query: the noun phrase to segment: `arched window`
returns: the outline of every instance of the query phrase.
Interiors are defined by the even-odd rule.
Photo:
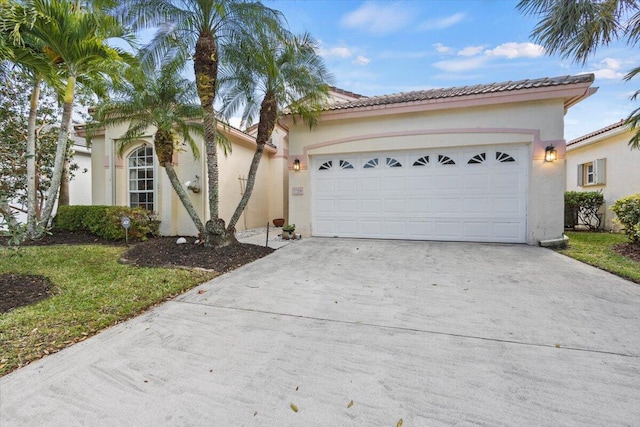
[[[154,211],[154,174],[153,157],[154,155],[152,147],[142,146],[131,153],[128,157],[129,195],[129,207],[141,207],[150,211]]]

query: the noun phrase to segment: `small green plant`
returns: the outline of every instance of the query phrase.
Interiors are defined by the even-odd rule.
[[[618,200],[611,206],[611,210],[615,213],[617,217],[615,221],[621,224],[624,228],[624,232],[634,244],[640,244],[640,193],[625,197]]]
[[[284,232],[293,233],[295,230],[295,224],[287,224],[282,227],[282,231]]]
[[[598,213],[604,202],[604,197],[601,191],[587,191],[583,192],[573,191],[567,191],[564,196],[565,206],[566,210],[570,211],[571,221],[565,225],[573,228],[577,225],[587,226],[592,230],[596,230],[600,228],[601,224],[601,217]]]

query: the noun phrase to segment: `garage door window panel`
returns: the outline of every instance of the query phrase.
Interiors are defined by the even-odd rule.
[[[373,158],[366,162],[363,167],[365,169],[373,169],[378,167],[379,163],[379,159],[377,158]]]
[[[473,165],[474,164],[481,164],[485,162],[486,158],[486,153],[483,152],[474,156],[470,159],[468,160],[467,164]]]
[[[446,155],[438,155],[438,163],[441,165],[454,165],[456,164],[454,160],[450,157]]]
[[[328,170],[332,169],[333,165],[333,162],[331,161],[326,161],[320,165],[319,170],[323,171],[324,170]]]
[[[402,167],[402,165],[397,159],[393,158],[387,157],[386,161],[386,165],[389,167],[393,168]]]
[[[498,162],[505,163],[511,163],[516,161],[514,157],[507,153],[498,151],[496,153],[496,159]]]
[[[413,166],[417,167],[421,167],[428,166],[429,164],[429,156],[427,155],[428,156],[423,156],[419,158],[413,162]]]

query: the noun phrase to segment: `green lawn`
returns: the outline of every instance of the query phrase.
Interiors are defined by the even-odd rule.
[[[575,259],[612,273],[640,284],[640,262],[625,257],[615,252],[612,247],[618,244],[629,242],[628,238],[622,234],[581,232],[566,232],[569,239],[569,246],[565,249],[559,250],[559,252]]]
[[[117,261],[126,248],[95,245],[74,246],[23,247],[16,253],[0,246],[0,273],[18,273],[42,275],[50,278],[54,285],[54,296],[26,307],[19,308],[0,315],[0,376],[5,374],[27,363],[79,341],[107,327],[139,314],[154,305],[212,278],[216,274],[201,271],[178,269],[142,268],[119,264]]]

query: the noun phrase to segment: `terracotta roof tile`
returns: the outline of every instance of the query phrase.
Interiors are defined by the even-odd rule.
[[[567,146],[573,145],[591,138],[598,135],[608,132],[625,125],[625,119],[621,119],[620,121],[600,129],[585,135],[579,137],[572,140],[567,143]]]
[[[513,91],[593,82],[594,78],[594,74],[583,74],[583,75],[555,77],[551,78],[530,79],[517,81],[509,81],[500,83],[482,84],[471,86],[456,87],[398,93],[387,95],[369,97],[365,97],[349,102],[332,105],[325,108],[325,111],[331,111],[362,108],[377,106],[434,100],[448,98],[506,92]]]
[[[354,98],[366,98],[366,96],[349,91],[333,86],[329,86],[329,89],[334,92],[345,95],[346,96]]]

